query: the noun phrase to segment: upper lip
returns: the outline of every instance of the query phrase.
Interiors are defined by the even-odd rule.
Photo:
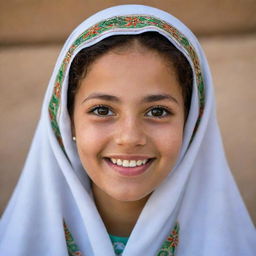
[[[154,157],[146,155],[109,155],[104,158],[111,158],[123,160],[143,160],[148,159],[146,160],[150,159],[154,158]]]

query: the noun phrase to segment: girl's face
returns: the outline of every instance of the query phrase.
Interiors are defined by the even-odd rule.
[[[83,165],[92,181],[93,190],[99,194],[123,201],[134,201],[139,200],[149,195],[165,178],[173,168],[177,159],[182,142],[184,121],[184,106],[181,88],[177,81],[174,69],[167,60],[156,52],[137,45],[127,50],[109,52],[96,60],[90,67],[86,76],[82,81],[75,98],[73,125],[79,156]]]

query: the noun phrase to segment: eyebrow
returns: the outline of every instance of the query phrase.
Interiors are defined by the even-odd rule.
[[[150,95],[146,96],[143,100],[143,102],[153,102],[163,100],[169,100],[174,102],[178,104],[178,103],[177,99],[172,96],[168,94],[157,94],[153,95]]]
[[[146,102],[147,103],[164,100],[168,100],[176,103],[179,104],[176,98],[168,94],[153,94],[151,95],[147,95],[147,96],[143,98],[142,102]],[[82,102],[82,104],[87,101],[93,99],[98,99],[115,102],[121,102],[121,100],[117,97],[113,95],[106,94],[100,93],[94,93],[86,97]]]
[[[120,99],[118,97],[111,95],[99,93],[94,93],[85,98],[82,102],[83,104],[86,101],[93,99],[100,99],[108,101],[120,102]]]

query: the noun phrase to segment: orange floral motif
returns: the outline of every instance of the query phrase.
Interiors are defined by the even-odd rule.
[[[167,240],[171,243],[170,246],[175,247],[177,246],[179,241],[178,236],[178,232],[177,234],[176,230],[173,230],[172,235],[168,237],[168,239]]]
[[[76,45],[73,44],[70,48],[68,52],[71,56],[72,54],[76,48]]]
[[[177,30],[173,27],[168,24],[164,23],[166,24],[163,24],[163,26],[164,30],[165,30],[173,35],[173,36],[177,34]]]
[[[129,22],[124,26],[130,27],[128,26],[135,26],[142,21],[138,20],[140,19],[136,17],[126,17],[125,20],[125,21]]]
[[[71,54],[69,50],[68,53],[66,55],[66,57],[65,57],[63,62],[67,64],[69,63],[71,56]]]
[[[177,40],[179,41],[180,39],[180,34],[176,32],[177,33],[173,33],[173,37]]]
[[[58,82],[56,82],[54,89],[54,93],[57,98],[61,97],[60,96],[60,91],[61,93],[60,87],[60,83]]]
[[[84,39],[93,35],[97,34],[98,30],[100,30],[100,27],[97,25],[96,25],[91,28],[89,30],[83,37]]]

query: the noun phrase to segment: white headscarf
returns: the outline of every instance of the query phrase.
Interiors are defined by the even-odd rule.
[[[90,183],[77,155],[76,147],[72,140],[70,121],[66,106],[69,67],[75,55],[82,49],[98,42],[104,38],[114,35],[127,34],[136,34],[149,31],[157,31],[170,40],[188,59],[193,69],[194,79],[192,101],[189,116],[186,124],[183,145],[179,159],[174,169],[167,178],[154,192],[146,204],[131,234],[122,256],[154,256],[178,220],[180,227],[180,239],[176,255],[181,256],[229,256],[233,255],[246,256],[256,255],[256,236],[255,231],[230,172],[226,161],[215,115],[214,96],[210,71],[204,54],[196,38],[188,28],[173,16],[158,9],[139,5],[123,5],[104,10],[87,19],[74,30],[66,42],[59,56],[46,93],[39,123],[23,172],[11,200],[0,222],[0,254],[14,256],[68,256],[62,221],[66,222],[83,256],[114,256],[114,251],[105,227],[91,197]]]

